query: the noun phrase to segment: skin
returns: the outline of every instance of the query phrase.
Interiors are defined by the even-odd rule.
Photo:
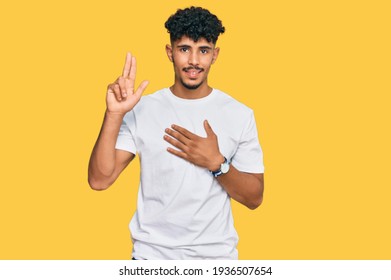
[[[174,81],[174,85],[170,87],[171,90],[176,96],[187,99],[196,99],[204,97],[211,93],[212,89],[208,84],[207,80],[209,71],[211,66],[217,59],[219,52],[219,48],[216,48],[213,43],[202,38],[195,42],[191,39],[185,36],[182,37],[182,38],[172,43],[172,45],[166,45],[166,52],[169,59],[173,64],[175,77]]]
[[[134,108],[139,100],[148,83],[147,81],[142,82],[136,91],[134,85],[136,74],[136,59],[127,53],[123,74],[113,83],[108,86],[106,101],[107,108],[101,131],[94,148],[90,159],[88,180],[91,187],[96,190],[103,190],[108,188],[118,177],[135,156],[128,152],[115,149],[115,144],[122,120],[125,114]],[[204,97],[211,93],[212,89],[208,84],[208,76],[211,66],[217,59],[220,50],[212,43],[202,38],[196,42],[184,35],[182,38],[166,46],[166,52],[169,59],[173,64],[175,77],[174,83],[170,88],[173,94],[181,98],[190,99],[196,99]],[[172,147],[167,148],[167,152],[184,159],[196,165],[213,171],[218,170],[224,161],[224,157],[220,152],[218,145],[218,138],[206,119],[204,125],[207,137],[201,137],[175,124],[161,132],[163,137]],[[255,209],[262,203],[264,186],[263,174],[239,172],[231,163],[229,172],[216,178],[221,185],[232,198],[251,209]]]
[[[124,151],[115,149],[115,144],[124,115],[134,107],[140,101],[141,96],[148,84],[148,81],[143,81],[136,91],[134,88],[136,73],[136,58],[129,53],[127,53],[124,67],[122,75],[118,77],[116,81],[108,85],[106,96],[106,110],[104,119],[101,130],[91,155],[88,170],[88,182],[92,189],[97,190],[102,190],[106,189],[113,184],[120,174],[136,155]]]

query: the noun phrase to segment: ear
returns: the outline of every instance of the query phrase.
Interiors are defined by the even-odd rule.
[[[172,46],[168,44],[166,46],[166,52],[168,57],[171,62],[173,61],[173,57]]]
[[[213,51],[212,64],[216,61],[219,54],[220,49],[218,46],[216,49],[215,47]]]

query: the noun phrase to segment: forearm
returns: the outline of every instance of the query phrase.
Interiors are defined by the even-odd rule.
[[[97,182],[107,181],[103,185],[111,184],[110,179],[115,171],[116,165],[116,153],[115,146],[121,124],[122,123],[123,115],[121,114],[111,114],[106,112],[100,133],[91,155],[89,166],[89,173],[88,171],[90,185],[94,188],[92,185],[97,185]]]
[[[168,135],[163,136],[165,140],[177,149],[169,147],[167,151],[196,165],[214,171],[219,169],[224,160],[224,156],[220,153],[218,145],[217,136],[213,131],[208,122],[205,119],[204,126],[207,135],[206,139],[197,135],[178,125],[173,125],[165,130]],[[223,174],[217,177],[218,181],[232,198],[251,209],[255,209],[262,203],[264,186],[263,181],[263,174],[239,172],[234,166],[230,165],[230,169],[228,173]]]
[[[251,209],[255,209],[262,203],[264,186],[263,174],[256,174],[241,172],[238,170],[231,164],[230,167],[229,172],[218,177],[217,178],[218,182],[220,183],[230,196],[230,197]]]

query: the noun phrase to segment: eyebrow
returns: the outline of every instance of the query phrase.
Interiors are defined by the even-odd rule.
[[[184,47],[189,48],[193,48],[189,45],[184,44],[180,45],[177,45],[177,48],[182,48]],[[201,46],[198,48],[203,49],[212,49],[212,47],[205,45],[207,46]]]

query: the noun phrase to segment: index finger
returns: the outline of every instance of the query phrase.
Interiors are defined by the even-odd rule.
[[[183,135],[187,138],[190,139],[194,139],[192,138],[199,137],[195,134],[194,134],[186,129],[180,126],[173,124],[171,127],[176,131],[177,131]]]
[[[121,75],[125,78],[129,76],[131,67],[132,65],[132,56],[130,52],[127,52],[125,64],[123,70],[123,74]]]

